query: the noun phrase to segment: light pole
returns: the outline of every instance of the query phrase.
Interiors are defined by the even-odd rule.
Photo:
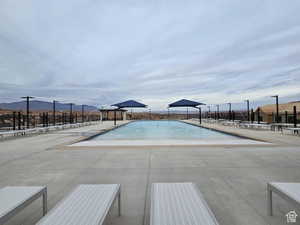
[[[26,99],[26,114],[27,112],[26,116],[27,124],[27,128],[31,127],[29,125],[29,103],[30,99],[35,98],[31,96],[25,96],[20,98]]]
[[[55,127],[56,123],[56,103],[59,101],[53,100],[53,124]]]
[[[280,96],[277,95],[273,95],[275,96],[270,96],[276,99],[276,123],[279,123],[279,108],[278,97]]]
[[[228,103],[229,107],[229,120],[231,120],[231,108],[232,104],[230,103]]]
[[[249,104],[249,100],[245,100],[245,101],[247,104],[247,119],[249,123],[250,120],[250,111]]]
[[[86,105],[82,105],[82,116],[81,114],[82,118],[82,123],[84,123],[84,106]]]
[[[70,124],[73,123],[73,118],[72,117],[73,111],[73,107],[74,103],[70,103]]]

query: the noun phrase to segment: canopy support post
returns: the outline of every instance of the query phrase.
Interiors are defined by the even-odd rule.
[[[116,126],[116,108],[114,111],[114,126]]]
[[[202,121],[200,120],[202,119],[201,116],[201,107],[199,107],[199,123],[200,125]]]

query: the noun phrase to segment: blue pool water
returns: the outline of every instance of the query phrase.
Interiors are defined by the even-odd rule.
[[[95,140],[136,140],[159,139],[240,139],[240,138],[204,128],[199,127],[187,124],[182,122],[176,121],[135,121],[103,134],[97,136],[92,139]]]

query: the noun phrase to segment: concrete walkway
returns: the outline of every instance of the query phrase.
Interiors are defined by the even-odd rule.
[[[81,149],[71,150],[63,147],[77,140],[113,126],[113,122],[106,122],[102,124],[39,135],[0,142],[0,186],[13,185],[47,185],[50,209],[77,185],[83,183],[121,183],[123,195],[122,203],[123,215],[119,218],[115,207],[106,224],[119,225],[144,225],[149,224],[149,193],[151,182],[195,182],[199,187],[208,203],[221,225],[279,225],[286,224],[285,214],[295,208],[275,195],[274,200],[274,217],[267,216],[266,197],[266,185],[267,181],[300,182],[300,148],[296,141],[290,142],[289,137],[280,139],[281,146],[263,147],[228,147],[224,146],[212,147],[207,146],[199,147],[154,147],[91,149],[83,147]],[[35,202],[10,221],[8,225],[32,225],[42,216],[41,202]],[[269,140],[269,133],[259,133],[258,137]],[[255,130],[250,134],[255,135]],[[296,210],[300,216],[300,211]]]
[[[284,134],[282,133],[277,131],[261,130],[250,129],[233,127],[229,126],[224,126],[220,124],[216,123],[208,123],[202,122],[201,126],[204,127],[226,132],[240,136],[251,138],[256,140],[260,140],[272,143],[279,145],[285,145],[289,146],[293,145],[296,146],[300,146],[300,135]],[[199,121],[197,120],[184,120],[184,122],[190,123],[199,126]]]

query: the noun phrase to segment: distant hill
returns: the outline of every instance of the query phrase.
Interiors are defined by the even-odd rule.
[[[33,111],[50,111],[53,109],[53,105],[52,102],[48,102],[35,100],[31,100],[33,101],[30,101],[30,110]],[[11,110],[26,110],[26,101],[19,101],[21,102],[4,103],[0,103],[0,109]],[[56,105],[56,110],[59,111],[63,111],[70,110],[70,104],[61,103],[57,102]],[[84,107],[85,111],[97,111],[98,109],[96,107],[92,106],[86,106]],[[73,111],[81,111],[81,105],[73,105]]]

